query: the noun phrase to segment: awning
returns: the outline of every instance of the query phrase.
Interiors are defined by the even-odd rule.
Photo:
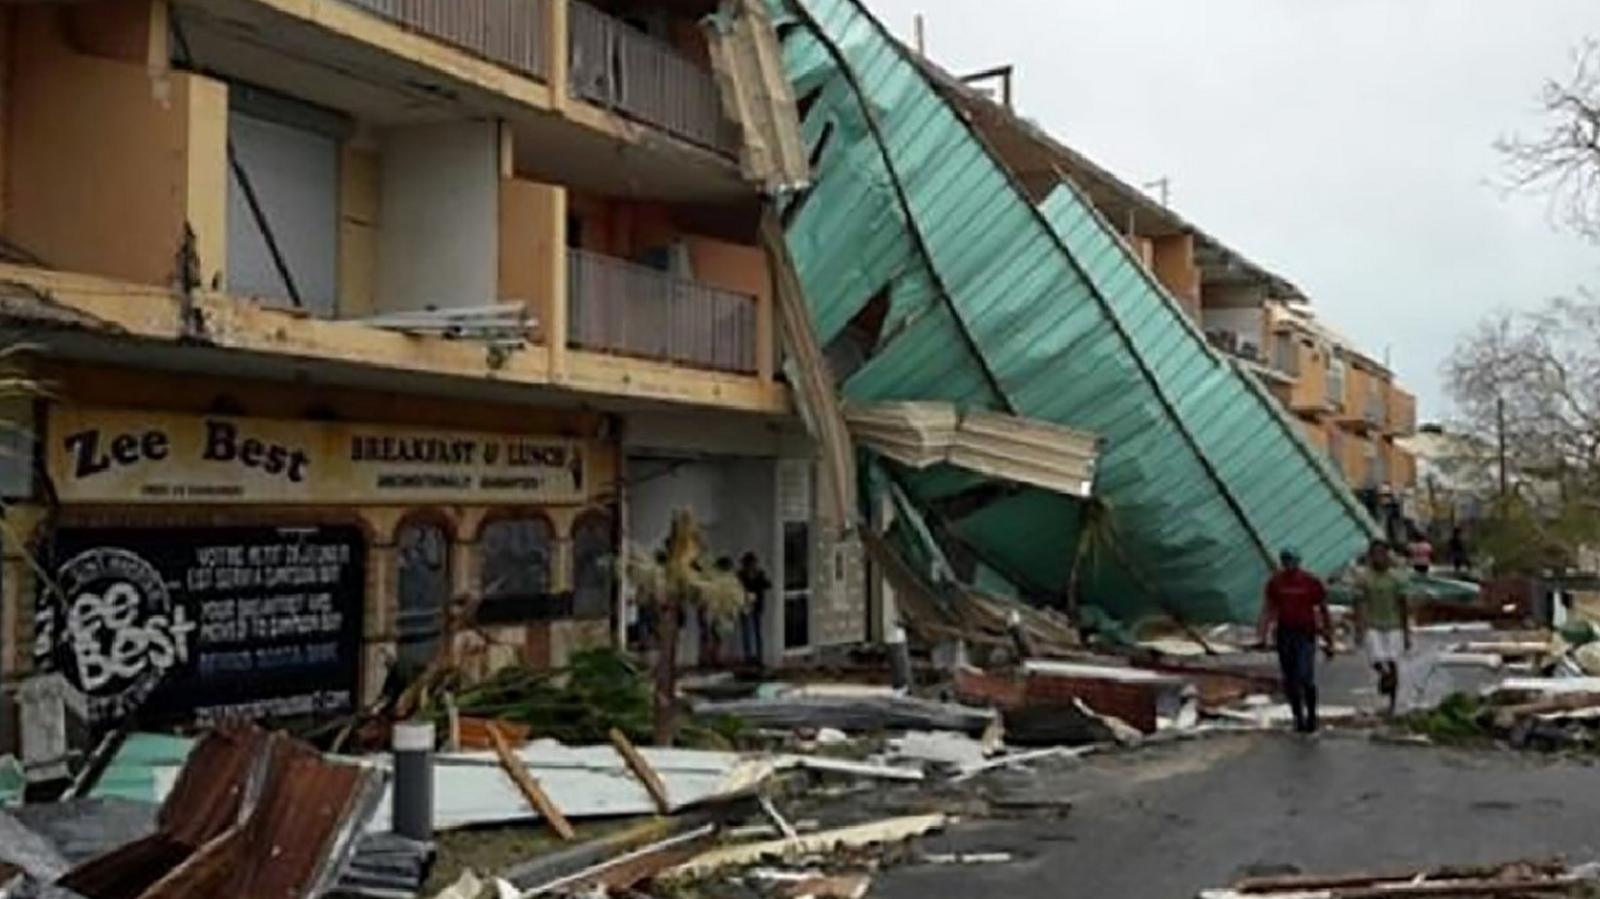
[[[1096,437],[1046,422],[979,410],[959,411],[954,404],[935,402],[897,402],[845,408],[845,415],[853,440],[899,463],[919,470],[944,463],[987,476],[1081,498],[1091,495],[1098,444]]]

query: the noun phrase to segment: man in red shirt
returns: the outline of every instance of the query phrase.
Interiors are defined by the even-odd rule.
[[[1258,628],[1260,640],[1264,645],[1275,626],[1275,641],[1285,692],[1294,718],[1295,730],[1301,733],[1314,733],[1318,727],[1315,675],[1316,638],[1321,634],[1328,654],[1333,654],[1333,632],[1326,599],[1326,588],[1320,579],[1301,568],[1298,553],[1292,549],[1284,549],[1280,555],[1280,567],[1267,582]]]

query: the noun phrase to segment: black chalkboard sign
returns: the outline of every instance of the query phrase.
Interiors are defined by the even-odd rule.
[[[142,723],[295,717],[349,711],[357,701],[365,585],[364,533],[353,527],[226,527],[222,528],[62,529],[53,542],[54,582],[39,592],[35,652],[42,665],[61,672],[87,696],[91,719],[104,723],[132,716]]]

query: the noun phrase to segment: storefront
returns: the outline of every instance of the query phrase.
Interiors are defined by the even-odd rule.
[[[623,456],[626,531],[630,541],[647,550],[663,545],[677,511],[692,510],[701,529],[709,559],[734,563],[751,554],[772,585],[759,615],[760,640],[748,646],[741,627],[725,623],[715,635],[709,622],[688,619],[680,631],[679,658],[683,665],[709,667],[757,662],[771,667],[803,659],[826,647],[855,644],[865,639],[866,620],[865,575],[860,546],[822,518],[818,489],[822,474],[812,445],[797,422],[777,422],[722,416],[666,416],[635,414],[626,417]]]
[[[40,417],[41,500],[31,507],[32,555],[7,546],[6,601],[26,610],[11,625],[8,663],[60,672],[87,695],[90,718],[111,721],[137,711],[142,722],[341,713],[374,698],[392,667],[415,670],[436,656],[453,609],[472,606],[477,628],[443,649],[477,674],[514,662],[559,667],[575,649],[610,643],[616,611],[611,561],[617,544],[617,450],[602,416],[580,413],[494,410],[346,393],[317,407],[318,420],[84,404],[49,404]],[[402,409],[427,425],[357,420],[362,409],[391,420]],[[523,424],[527,430],[440,425],[452,421]],[[269,400],[241,405],[282,409]]]

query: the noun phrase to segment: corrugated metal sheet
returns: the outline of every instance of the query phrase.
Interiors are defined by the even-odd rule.
[[[1359,551],[1372,526],[1345,486],[1330,474],[1252,377],[1215,352],[1103,221],[1072,190],[1058,191],[1038,207],[912,59],[854,0],[768,0],[784,42],[785,64],[806,114],[801,127],[815,160],[815,187],[785,209],[788,242],[822,341],[837,335],[871,299],[887,293],[891,308],[873,355],[843,386],[849,401],[938,400],[1043,420],[1092,432],[1106,440],[1096,483],[1098,534],[1113,534],[1113,547],[1079,575],[1086,599],[1122,615],[1175,607],[1194,620],[1251,618],[1275,549],[1292,543],[1318,572],[1332,572]],[[1081,504],[1039,491],[1023,491],[943,524],[983,562],[1037,595],[1065,591],[1077,550]],[[972,487],[938,473],[901,473],[900,481],[920,504]]]

